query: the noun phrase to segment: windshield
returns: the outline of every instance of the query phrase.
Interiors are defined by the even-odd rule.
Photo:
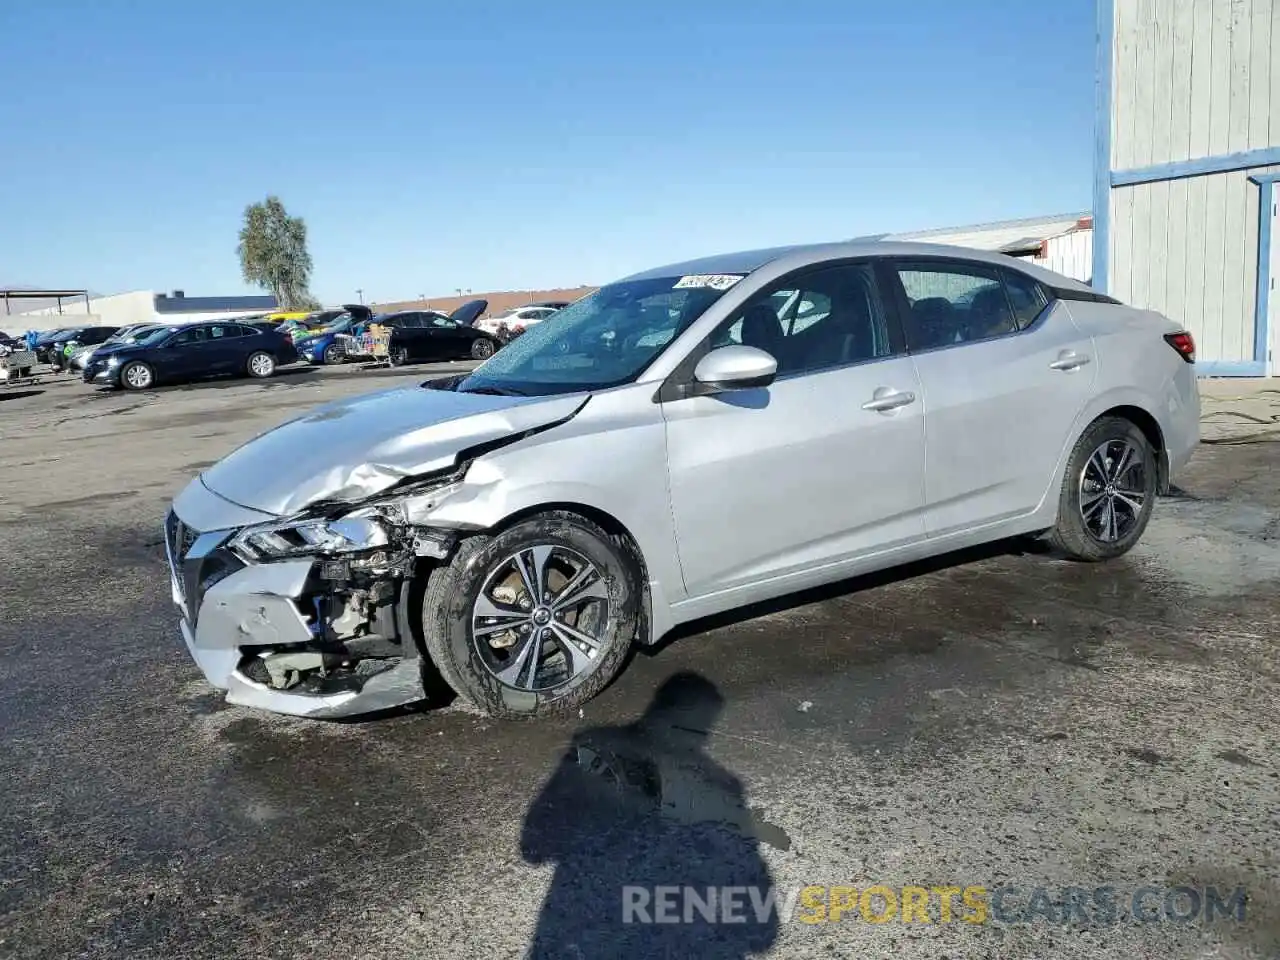
[[[459,383],[455,389],[464,392],[492,392],[534,396],[602,389],[633,381],[680,332],[692,324],[741,277],[671,277],[620,282],[610,285],[533,325]]]
[[[135,341],[136,345],[146,346],[154,344],[166,338],[170,333],[174,332],[179,328],[167,327],[161,327],[154,330],[142,333]]]

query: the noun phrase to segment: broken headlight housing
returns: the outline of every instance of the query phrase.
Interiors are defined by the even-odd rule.
[[[445,498],[458,490],[462,469],[403,488],[395,495],[385,495],[359,505],[339,516],[313,514],[244,528],[232,538],[227,546],[243,560],[256,563],[295,558],[354,554],[386,547],[391,543],[391,532],[394,528],[411,527],[418,523]]]
[[[301,557],[359,552],[385,546],[390,542],[386,528],[374,518],[363,516],[347,516],[339,519],[307,518],[253,526],[243,529],[230,541],[229,547],[243,559],[253,562],[263,562]]]

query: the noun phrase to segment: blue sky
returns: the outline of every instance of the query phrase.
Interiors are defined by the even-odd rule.
[[[0,153],[0,283],[84,286],[100,291],[183,288],[190,296],[245,292],[234,251],[244,206],[273,192],[308,223],[316,293],[326,301],[405,298],[451,292],[596,283],[675,259],[721,251],[1086,209],[1090,206],[1094,83],[1094,13],[1092,0],[1002,0],[647,2],[376,0],[221,0],[8,0],[0,5],[0,115],[7,145]]]

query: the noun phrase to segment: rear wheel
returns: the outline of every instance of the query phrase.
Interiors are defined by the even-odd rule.
[[[257,351],[250,355],[246,365],[249,376],[261,379],[268,378],[274,374],[276,366],[275,358],[263,351]]]
[[[409,360],[409,352],[407,348],[403,346],[397,346],[390,348],[388,356],[391,366],[402,366],[407,364]]]
[[[1149,521],[1156,497],[1158,480],[1156,454],[1144,433],[1131,421],[1118,417],[1105,417],[1093,423],[1083,434],[1072,452],[1061,490],[1057,524],[1047,539],[1053,546],[1070,558],[1090,562],[1114,558],[1128,552],[1139,540]]]
[[[523,718],[575,710],[602,690],[620,670],[639,625],[640,574],[634,557],[603,529],[576,514],[550,510],[520,522],[494,536],[475,536],[462,543],[450,565],[432,571],[423,600],[423,632],[426,648],[441,675],[459,695],[489,715],[501,718]]]
[[[149,388],[154,385],[154,372],[148,364],[140,361],[136,361],[126,365],[121,371],[120,378],[121,385],[127,389],[134,390],[140,390]]]
[[[495,351],[495,347],[493,342],[487,338],[478,338],[472,342],[471,349],[471,355],[474,359],[483,360],[492,356]]]

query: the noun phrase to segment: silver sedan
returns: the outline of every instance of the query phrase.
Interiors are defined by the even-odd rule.
[[[1038,535],[1062,555],[1089,562],[1119,557],[1139,540],[1160,494],[1197,445],[1199,408],[1192,336],[1159,314],[1130,308],[1066,278],[1000,255],[930,245],[869,242],[746,252],[663,267],[612,283],[541,322],[469,374],[331,403],[251,441],[193,480],[177,499],[164,527],[182,636],[205,676],[233,702],[299,715],[340,717],[420,699],[426,681],[445,680],[458,695],[492,716],[514,717],[577,709],[615,676],[633,644],[653,644],[678,624],[802,589],[999,538]]]

